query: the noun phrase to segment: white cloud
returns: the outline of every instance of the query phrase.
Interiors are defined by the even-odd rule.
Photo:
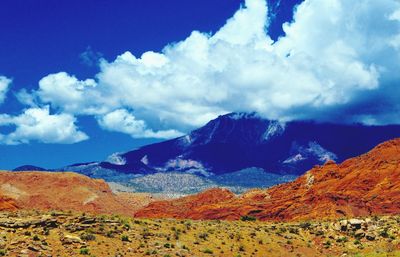
[[[366,116],[378,123],[399,123],[400,62],[400,3],[395,0],[365,0],[359,1],[337,0],[305,0],[296,10],[293,23],[284,25],[285,35],[274,43],[266,33],[268,23],[266,2],[262,0],[247,0],[245,5],[214,35],[194,31],[184,40],[167,46],[159,53],[149,51],[137,57],[127,51],[111,62],[100,61],[100,70],[95,79],[81,80],[64,72],[48,75],[39,82],[39,88],[34,94],[42,103],[49,104],[60,111],[76,115],[95,115],[103,128],[129,134],[135,137],[164,137],[175,136],[176,131],[202,125],[218,115],[233,111],[256,111],[268,118],[285,120],[296,119],[337,120],[340,115],[342,121],[364,121]],[[380,111],[365,107],[379,102],[386,101]],[[170,128],[175,130],[154,132],[155,128]],[[129,114],[125,109],[132,110]]]
[[[4,101],[10,85],[12,81],[12,80],[4,76],[0,76],[0,103],[1,105]]]
[[[5,114],[0,114],[0,126],[15,126],[15,131],[5,135],[0,135],[0,143],[13,145],[17,144],[28,143],[31,141],[37,141],[47,143],[76,143],[88,139],[88,136],[84,133],[78,130],[75,124],[75,118],[68,114],[50,114],[49,107],[48,106],[41,108],[33,108],[27,109],[21,114],[17,116],[12,116]]]
[[[43,103],[51,103],[53,107],[57,108],[60,107],[66,112],[75,113],[95,112],[98,110],[91,110],[89,105],[95,100],[97,92],[96,89],[97,83],[92,79],[88,79],[81,81],[75,77],[71,76],[64,72],[60,72],[55,74],[51,74],[43,78],[39,82],[39,89],[36,93],[37,95]]]
[[[123,109],[119,109],[102,116],[98,119],[99,125],[103,128],[110,131],[115,131],[125,133],[130,135],[134,138],[170,138],[177,137],[183,135],[179,131],[173,130],[166,130],[154,131],[147,128],[145,121],[137,119],[127,111]]]

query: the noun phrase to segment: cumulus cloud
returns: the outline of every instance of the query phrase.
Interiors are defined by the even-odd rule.
[[[301,119],[312,119],[326,121],[384,123],[400,123],[400,97],[400,3],[395,0],[368,0],[358,1],[336,0],[305,0],[295,11],[293,23],[284,24],[285,35],[274,42],[266,32],[268,26],[267,7],[265,0],[249,0],[214,34],[210,34],[194,31],[185,40],[168,45],[160,53],[149,51],[138,57],[129,52],[122,53],[112,63],[105,60],[100,61],[100,71],[94,79],[81,80],[64,72],[48,75],[39,82],[39,89],[31,94],[39,103],[48,104],[62,112],[74,115],[95,115],[102,128],[129,134],[135,137],[172,137],[178,135],[178,131],[202,125],[218,115],[234,111],[255,111],[268,118],[284,120]]]
[[[7,135],[0,134],[0,143],[13,145],[25,143],[29,143],[31,141],[37,141],[47,143],[76,143],[88,139],[88,136],[84,133],[78,130],[75,124],[76,120],[74,117],[69,114],[51,114],[48,106],[41,108],[31,108],[27,109],[21,114],[17,116],[12,116],[5,114],[0,114],[0,126],[14,126],[15,130]]]
[[[101,127],[107,130],[120,132],[125,133],[130,135],[134,138],[170,138],[177,137],[183,135],[179,131],[173,130],[166,130],[154,131],[146,127],[146,123],[142,120],[137,119],[126,110],[122,109],[119,109],[100,117],[98,121]]]
[[[0,104],[4,102],[6,94],[7,94],[9,87],[12,81],[12,80],[4,76],[0,76]]]
[[[86,108],[89,108],[85,105],[90,103],[93,99],[91,97],[91,93],[96,86],[96,82],[92,79],[87,79],[83,81],[78,80],[75,76],[71,76],[64,72],[60,72],[58,73],[49,75],[43,78],[39,82],[39,89],[36,93],[42,102],[47,103],[51,103],[53,107],[57,108],[59,107],[63,109],[64,111],[74,113],[81,112],[85,112]]]

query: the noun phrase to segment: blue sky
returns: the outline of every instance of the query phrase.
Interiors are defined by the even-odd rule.
[[[93,77],[99,70],[96,62],[99,57],[111,60],[127,50],[138,56],[149,50],[159,51],[168,43],[184,39],[194,30],[209,32],[215,32],[230,18],[244,1],[228,0],[215,1],[207,0],[196,1],[162,0],[116,1],[47,1],[25,0],[7,0],[0,3],[3,12],[0,16],[1,39],[0,48],[0,74],[12,79],[12,83],[4,103],[0,107],[0,113],[19,114],[24,107],[13,95],[23,88],[30,90],[36,89],[40,79],[51,73],[66,71],[80,78]],[[152,138],[134,138],[124,133],[105,131],[99,127],[93,117],[88,116],[79,118],[79,125],[91,136],[89,140],[73,144],[49,144],[33,141],[26,144],[10,145],[4,144],[0,145],[0,168],[9,169],[25,164],[32,164],[53,168],[76,162],[100,160],[117,151],[126,151],[142,145],[161,140]],[[276,24],[271,31],[275,38],[283,33],[279,23],[292,17],[292,7],[288,7],[279,12]],[[4,125],[0,131],[8,132],[13,129]],[[287,1],[288,6],[293,6],[297,1]]]
[[[373,1],[317,0],[300,1],[260,0],[234,1],[230,0],[208,1],[149,0],[127,1],[66,1],[6,0],[0,2],[0,101],[0,168],[9,169],[25,164],[54,168],[77,162],[101,160],[114,152],[131,150],[142,145],[181,135],[217,116],[232,111],[256,111],[268,118],[285,120],[300,119],[335,122],[360,122],[368,124],[399,123],[400,4],[394,0]]]

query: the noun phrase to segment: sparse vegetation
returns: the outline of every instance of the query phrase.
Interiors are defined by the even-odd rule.
[[[83,241],[94,241],[96,238],[94,234],[90,232],[85,232],[81,234],[80,237]]]
[[[122,241],[127,242],[129,241],[129,239],[128,235],[122,235],[121,238]]]
[[[204,249],[203,252],[204,253],[209,254],[213,254],[213,251],[207,248],[208,249]]]
[[[89,255],[90,252],[88,248],[81,248],[80,250],[80,254],[83,255]]]
[[[241,219],[241,221],[256,221],[256,218],[252,216],[244,215],[246,216],[242,216]]]
[[[58,256],[62,257],[82,255],[91,256],[160,256],[164,257],[181,256],[233,256],[238,257],[250,256],[254,257],[291,255],[296,256],[341,256],[344,252],[351,256],[381,256],[389,252],[395,256],[400,254],[398,247],[400,243],[398,236],[400,232],[400,217],[378,217],[369,219],[369,225],[365,224],[354,230],[349,223],[344,231],[339,225],[340,221],[322,222],[313,221],[301,222],[253,222],[233,221],[202,221],[163,219],[152,220],[146,219],[140,220],[117,216],[110,216],[104,215],[97,218],[88,214],[84,216],[72,213],[58,213],[50,217],[49,221],[56,219],[58,226],[47,226],[44,220],[42,228],[28,225],[20,220],[39,220],[47,215],[39,212],[23,212],[16,214],[9,214],[3,213],[3,219],[7,216],[7,222],[0,222],[0,256],[19,256],[23,250],[29,253],[39,253],[43,256]],[[11,248],[7,248],[11,242],[19,242]],[[17,227],[9,228],[10,224]]]

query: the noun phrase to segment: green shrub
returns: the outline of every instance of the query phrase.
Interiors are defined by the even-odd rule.
[[[388,238],[389,236],[388,229],[387,228],[383,229],[383,230],[379,232],[379,234],[381,237]]]
[[[307,229],[311,227],[311,223],[309,222],[303,222],[299,224],[299,227],[303,229]]]
[[[213,251],[209,249],[205,249],[204,248],[203,253],[209,254],[213,254]]]
[[[252,216],[244,215],[246,216],[241,216],[240,220],[243,221],[256,221],[256,218]]]
[[[341,237],[336,240],[336,241],[340,243],[343,242],[348,242],[348,238],[346,237]]]
[[[121,238],[121,240],[126,242],[129,241],[129,237],[126,235],[122,235]]]
[[[326,247],[324,248],[328,248],[331,247],[332,243],[331,245],[331,241],[327,240],[329,241],[327,241],[322,244]]]
[[[83,241],[94,241],[96,238],[94,234],[86,232],[85,232],[81,234],[80,237]]]
[[[89,251],[90,252],[88,248],[81,248],[80,250],[80,254],[83,255],[89,255]]]
[[[198,235],[199,238],[203,240],[207,240],[208,236],[209,236],[208,233],[202,233]]]

